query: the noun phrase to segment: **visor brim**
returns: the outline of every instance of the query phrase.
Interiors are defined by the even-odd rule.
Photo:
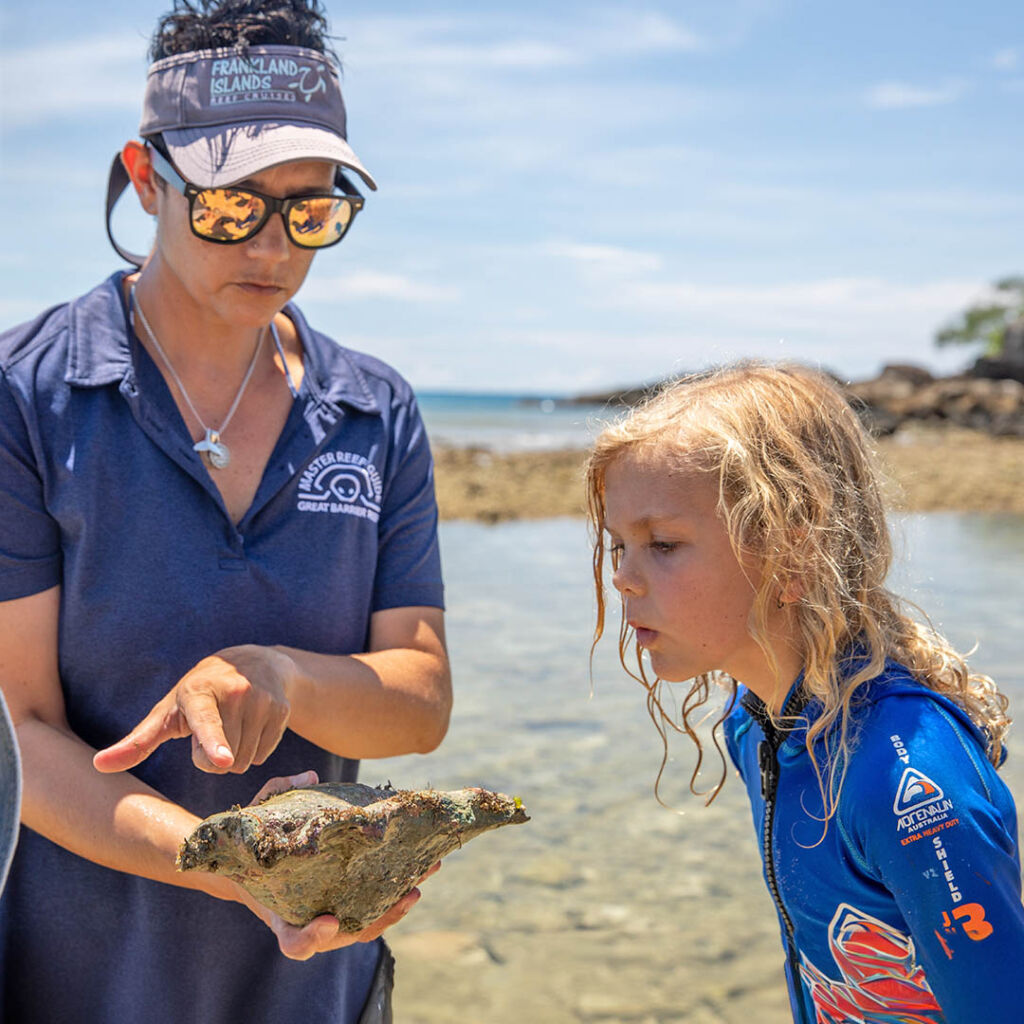
[[[245,124],[187,128],[163,131],[162,136],[173,163],[187,180],[202,188],[218,188],[237,183],[273,166],[296,160],[325,160],[355,171],[372,191],[377,189],[376,183],[346,141],[334,133],[313,125],[264,121]]]

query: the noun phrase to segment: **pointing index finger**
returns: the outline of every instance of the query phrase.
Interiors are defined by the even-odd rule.
[[[98,771],[108,773],[126,771],[136,766],[146,759],[164,742],[188,734],[182,728],[180,720],[173,705],[168,709],[166,698],[157,704],[128,735],[94,755],[93,764]]]
[[[224,733],[223,724],[218,705],[213,695],[207,692],[198,691],[179,695],[178,706],[196,740],[211,764],[221,769],[230,767],[234,761],[234,755]]]

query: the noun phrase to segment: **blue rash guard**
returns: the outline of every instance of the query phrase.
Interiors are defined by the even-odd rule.
[[[1024,928],[1016,813],[1012,796],[985,755],[984,737],[959,707],[915,681],[902,666],[890,663],[852,708],[852,749],[835,816],[824,829],[819,779],[805,745],[807,724],[815,717],[815,703],[803,707],[798,679],[786,701],[782,715],[799,717],[773,726],[761,701],[744,689],[725,726],[727,745],[747,788],[761,849],[765,878],[776,905],[787,958],[786,971],[794,1017],[797,1024],[1003,1024],[1024,1019],[1016,981],[1024,976]],[[816,758],[823,768],[822,743],[815,744]]]
[[[394,371],[311,330],[295,306],[285,307],[304,348],[305,377],[249,510],[237,525],[231,521],[158,369],[129,328],[119,273],[92,292],[0,337],[0,600],[14,599],[60,585],[59,668],[68,721],[75,733],[96,749],[125,736],[198,660],[229,645],[280,644],[331,654],[365,652],[372,613],[388,608],[442,605],[432,459],[411,389]],[[357,944],[298,963],[282,956],[272,933],[243,906],[101,867],[23,827],[0,910],[0,1020],[23,1023],[155,1020],[163,1024],[287,1024],[310,1021],[352,1022],[360,1018],[382,944]],[[188,741],[167,742],[133,771],[140,779],[201,817],[249,800],[265,779],[315,768],[323,780],[354,776],[355,762],[343,762],[288,730],[270,759],[245,775],[213,775],[193,768]]]

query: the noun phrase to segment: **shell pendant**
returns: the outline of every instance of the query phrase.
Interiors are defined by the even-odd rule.
[[[230,463],[230,455],[228,447],[220,440],[220,433],[207,427],[204,438],[194,444],[193,449],[206,459],[210,466],[215,469],[223,469]]]

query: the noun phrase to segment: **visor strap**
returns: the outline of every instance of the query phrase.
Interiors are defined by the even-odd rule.
[[[140,268],[145,261],[146,257],[129,252],[120,246],[112,234],[111,218],[113,210],[119,198],[132,181],[122,161],[120,152],[114,158],[109,175],[106,205],[105,225],[108,238],[116,252],[127,262]]]

